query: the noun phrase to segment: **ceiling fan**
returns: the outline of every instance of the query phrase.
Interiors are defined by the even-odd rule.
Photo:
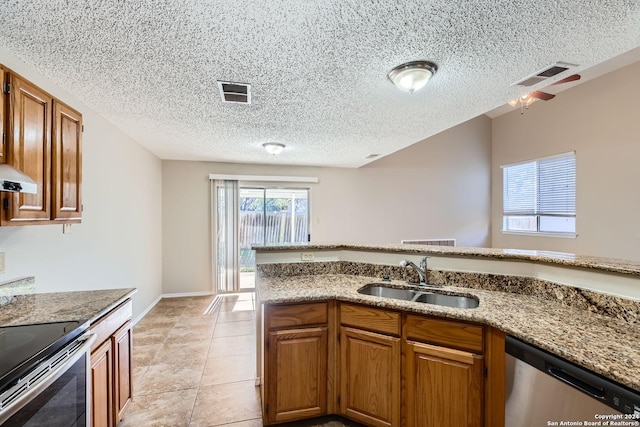
[[[542,100],[547,101],[553,99],[556,95],[540,91],[533,91],[525,94],[516,99],[509,101],[509,105],[513,107],[520,105],[521,109],[521,114],[523,114],[525,109],[534,102],[538,100]],[[582,77],[578,74],[574,74],[565,78],[553,83],[548,86],[552,86],[570,82],[579,80]]]

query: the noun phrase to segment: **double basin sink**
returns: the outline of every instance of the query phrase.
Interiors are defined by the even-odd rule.
[[[358,290],[360,294],[407,301],[431,304],[450,307],[468,309],[477,308],[479,304],[479,300],[470,296],[440,293],[425,289],[426,290],[396,288],[383,284],[374,283],[369,284]]]

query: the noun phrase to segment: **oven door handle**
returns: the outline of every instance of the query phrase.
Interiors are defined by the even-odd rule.
[[[0,411],[0,425],[8,419],[21,409],[28,403],[58,379],[75,363],[85,354],[89,357],[89,349],[98,337],[94,334],[87,332],[74,340],[74,342],[85,341],[80,347],[75,349],[71,355],[63,363],[56,367],[40,380],[23,392],[23,394]]]

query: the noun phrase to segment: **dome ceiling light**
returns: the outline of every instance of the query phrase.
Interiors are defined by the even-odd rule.
[[[274,155],[274,156],[279,154],[284,150],[285,146],[284,144],[273,142],[268,142],[263,144],[263,146],[268,153]]]
[[[437,72],[437,65],[428,61],[412,61],[400,65],[394,68],[388,73],[388,77],[392,83],[401,90],[407,92],[412,93],[424,87],[432,76]]]

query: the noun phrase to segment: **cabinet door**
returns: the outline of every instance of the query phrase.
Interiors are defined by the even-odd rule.
[[[289,421],[318,416],[326,414],[327,400],[327,326],[301,329],[276,331],[269,332],[265,357],[265,363],[267,367],[265,407],[266,418],[268,423]]]
[[[81,200],[82,167],[82,115],[59,101],[54,101],[53,121],[52,160],[52,182],[53,220],[64,220],[64,222],[79,222],[81,218],[82,205]]]
[[[405,411],[406,423],[407,427],[440,427],[446,425],[460,427],[479,427],[483,425],[482,414],[483,382],[483,357],[472,353],[408,341],[405,346],[406,357],[405,376],[407,397]]]
[[[114,418],[117,424],[122,418],[123,414],[131,400],[133,392],[132,373],[132,337],[131,322],[127,322],[120,330],[116,332],[112,338],[113,342],[114,356]]]
[[[91,410],[92,427],[113,427],[113,406],[112,402],[113,376],[113,360],[112,345],[110,340],[107,340],[99,347],[91,353],[91,397],[92,401]]]
[[[10,106],[9,141],[7,149],[7,162],[30,176],[39,185],[37,194],[20,193],[16,194],[5,193],[3,197],[7,200],[3,217],[3,224],[18,223],[28,221],[50,221],[51,181],[50,159],[51,147],[51,139],[52,97],[45,92],[16,76],[11,74]]]
[[[340,331],[340,408],[341,414],[370,426],[400,426],[400,370],[401,350],[400,339],[362,330],[341,326]]]

